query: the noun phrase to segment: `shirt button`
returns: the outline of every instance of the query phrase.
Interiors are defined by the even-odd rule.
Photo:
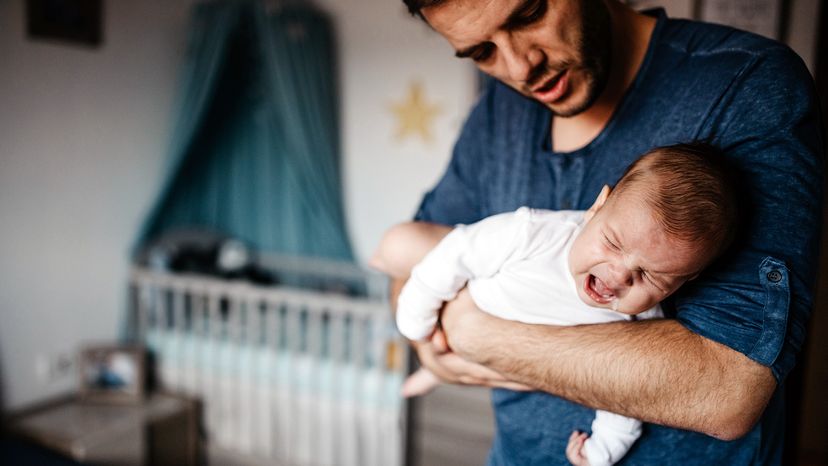
[[[771,270],[773,271],[768,272],[766,276],[769,281],[775,283],[777,283],[782,280],[782,275],[780,272],[776,270]]]
[[[570,200],[563,200],[561,204],[561,209],[564,210],[568,210],[572,208],[572,205]]]

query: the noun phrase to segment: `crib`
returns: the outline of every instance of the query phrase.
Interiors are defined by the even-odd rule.
[[[305,268],[324,283],[352,283],[358,278],[362,296],[353,296],[354,292],[307,290],[289,284],[258,286],[246,282],[133,268],[130,279],[132,336],[145,344],[156,358],[158,384],[164,389],[188,394],[203,401],[208,453],[211,464],[252,464],[374,466],[400,465],[404,463],[406,405],[399,395],[407,360],[407,347],[398,337],[388,309],[385,278],[343,268],[320,262],[274,260],[282,268]]]

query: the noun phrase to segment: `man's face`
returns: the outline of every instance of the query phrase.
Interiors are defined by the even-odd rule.
[[[442,4],[424,9],[422,13],[433,28],[443,35],[455,49],[458,57],[472,59],[482,71],[504,82],[522,94],[540,101],[559,116],[573,116],[586,110],[599,96],[607,81],[611,54],[611,23],[609,11],[603,0],[448,0]]]
[[[636,314],[649,309],[674,292],[688,280],[693,278],[704,267],[711,253],[696,244],[674,238],[665,233],[652,216],[650,208],[645,205],[633,188],[613,197],[590,218],[574,242],[569,255],[569,265],[580,299],[590,306],[613,309],[626,314]]]

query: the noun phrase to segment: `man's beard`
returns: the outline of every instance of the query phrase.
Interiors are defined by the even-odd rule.
[[[585,98],[572,107],[563,109],[550,108],[556,116],[569,117],[582,113],[594,104],[605,88],[608,80],[612,57],[612,23],[609,10],[603,0],[581,0],[580,5],[581,28],[577,45],[580,56],[580,67],[584,75],[586,90]]]

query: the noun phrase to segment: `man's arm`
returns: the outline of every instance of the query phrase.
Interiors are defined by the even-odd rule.
[[[450,347],[461,357],[486,366],[516,382],[524,383],[588,406],[614,412],[646,421],[701,432],[723,440],[735,439],[748,432],[761,415],[777,384],[770,370],[738,352],[693,333],[674,320],[653,320],[564,327],[533,325],[499,319],[476,309],[465,291],[444,309],[442,322]]]

